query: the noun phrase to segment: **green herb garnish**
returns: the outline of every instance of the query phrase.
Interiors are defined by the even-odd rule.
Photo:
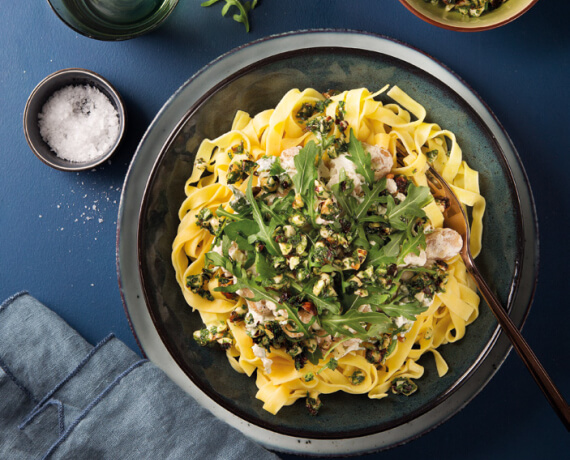
[[[226,16],[226,15],[232,7],[237,8],[238,12],[233,14],[232,18],[237,22],[244,24],[247,33],[250,31],[249,19],[248,16],[250,11],[254,9],[257,5],[257,0],[246,1],[242,3],[240,0],[225,0],[225,4],[223,7],[221,12],[222,16]],[[209,7],[222,0],[209,0],[202,3],[201,4],[202,7]]]

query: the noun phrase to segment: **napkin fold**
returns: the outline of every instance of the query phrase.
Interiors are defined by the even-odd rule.
[[[247,438],[242,433],[216,418],[176,385],[158,368],[146,359],[142,359],[111,334],[94,347],[88,343],[56,314],[27,293],[19,293],[5,301],[0,307],[0,458],[14,460],[35,458],[64,459],[198,459],[202,460],[254,458],[258,460],[279,458]]]

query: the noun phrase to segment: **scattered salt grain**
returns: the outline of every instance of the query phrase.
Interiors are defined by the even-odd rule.
[[[55,92],[47,101],[38,117],[38,122],[42,138],[60,158],[73,162],[83,162],[92,160],[102,156],[110,150],[119,136],[119,114],[108,98],[97,88],[87,85],[70,85]]]

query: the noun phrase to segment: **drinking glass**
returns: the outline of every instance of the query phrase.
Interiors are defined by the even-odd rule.
[[[133,38],[146,33],[154,29],[165,20],[174,9],[179,0],[48,0],[51,7],[63,22],[76,31],[88,37],[100,40],[123,40]]]

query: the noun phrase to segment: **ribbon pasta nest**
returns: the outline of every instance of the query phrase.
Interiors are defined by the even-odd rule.
[[[389,86],[374,94],[365,89],[322,94],[312,89],[289,91],[275,107],[252,117],[239,110],[230,131],[214,140],[202,140],[192,174],[185,186],[186,198],[179,210],[180,224],[173,245],[172,260],[178,282],[188,304],[201,315],[205,327],[193,334],[201,345],[219,343],[236,371],[256,376],[257,396],[272,414],[304,397],[310,413],[315,415],[322,405],[319,395],[342,391],[381,399],[391,393],[410,395],[418,388],[414,381],[422,376],[424,370],[417,360],[428,351],[433,355],[440,377],[449,369],[437,348],[463,338],[467,325],[477,318],[479,298],[458,253],[463,241],[455,231],[442,227],[445,203],[434,200],[427,186],[425,172],[429,163],[444,177],[465,205],[472,207],[472,253],[479,253],[485,202],[479,193],[478,174],[465,163],[453,133],[425,121],[426,110],[395,85],[385,93],[395,102],[386,105],[374,99]]]

